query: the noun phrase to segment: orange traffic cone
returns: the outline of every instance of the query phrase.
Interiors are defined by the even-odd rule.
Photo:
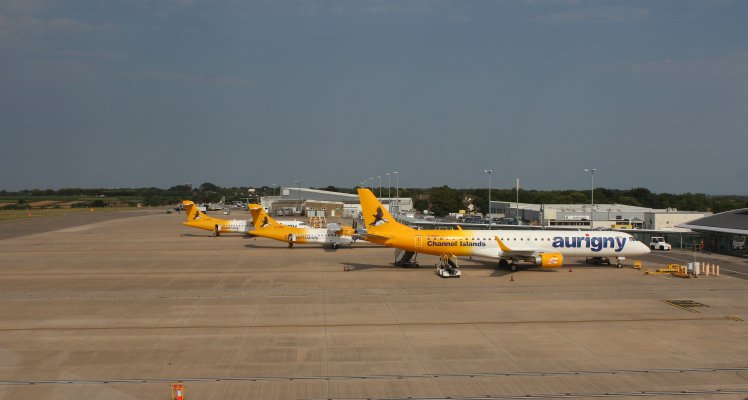
[[[571,265],[568,272],[573,272]]]
[[[514,281],[513,277],[513,273],[510,277],[510,281],[514,282],[512,281]]]

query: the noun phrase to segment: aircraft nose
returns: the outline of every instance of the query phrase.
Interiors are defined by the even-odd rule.
[[[645,244],[641,242],[639,242],[639,244],[643,251],[643,254],[649,254],[651,251],[651,249]]]

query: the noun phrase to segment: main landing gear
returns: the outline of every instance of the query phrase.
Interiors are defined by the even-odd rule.
[[[505,259],[501,259],[499,262],[499,268],[503,269],[507,269],[515,273],[518,269],[518,267],[514,260],[509,261]]]
[[[442,255],[436,269],[436,274],[444,278],[458,278],[461,276],[461,272],[458,267],[456,263],[456,257],[452,255]]]

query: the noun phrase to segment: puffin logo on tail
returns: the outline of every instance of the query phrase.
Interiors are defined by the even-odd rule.
[[[371,224],[368,225],[373,226],[379,226],[385,223],[389,222],[389,220],[385,218],[384,219],[384,214],[381,207],[377,207],[376,214],[373,215],[375,219],[374,220]]]

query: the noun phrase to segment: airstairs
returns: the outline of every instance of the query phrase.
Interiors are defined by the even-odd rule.
[[[395,249],[395,260],[394,265],[404,267],[413,267],[418,268],[419,266],[417,259],[417,253],[400,249]]]

